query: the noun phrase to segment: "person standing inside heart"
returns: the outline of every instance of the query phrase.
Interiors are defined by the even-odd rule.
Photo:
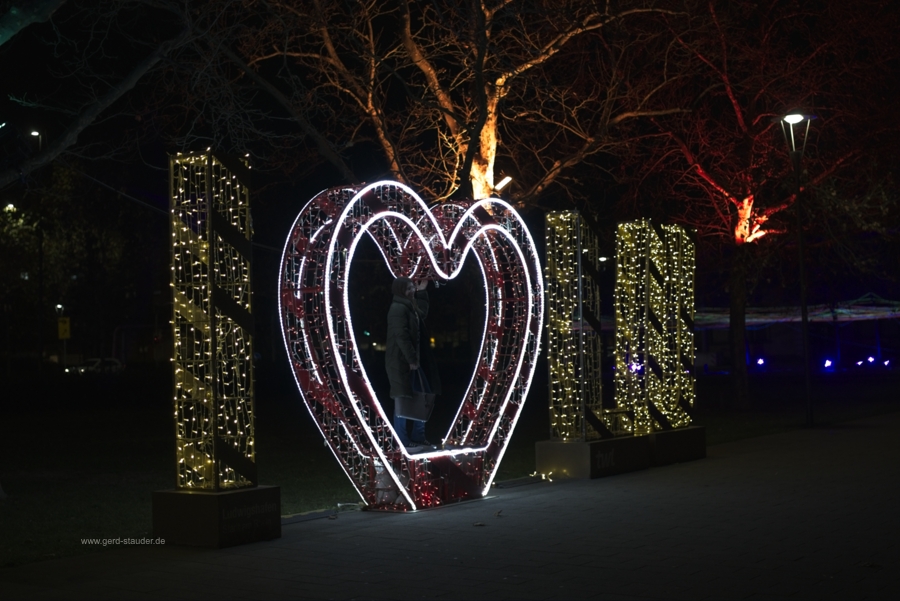
[[[436,367],[428,354],[423,352],[422,341],[423,320],[428,316],[429,300],[426,290],[429,280],[421,280],[417,284],[407,277],[397,277],[392,284],[393,299],[387,315],[386,369],[390,385],[390,395],[395,401],[395,407],[399,397],[413,397],[413,374],[423,382],[424,392],[440,393],[440,382]],[[414,447],[432,447],[425,437],[425,422],[398,416],[395,409],[393,424],[401,443],[410,450]],[[412,422],[412,432],[408,432],[408,422]]]

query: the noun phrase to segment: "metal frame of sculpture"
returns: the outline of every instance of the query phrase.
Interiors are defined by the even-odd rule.
[[[661,225],[645,220],[619,224],[617,238],[615,383],[617,405],[634,407],[633,435],[644,435],[655,431],[689,426],[691,419],[686,410],[693,406],[695,396],[693,371],[694,351],[694,296],[695,246],[686,229],[676,225]]]
[[[176,486],[180,489],[215,491],[256,486],[252,348],[253,319],[251,313],[251,234],[249,189],[237,176],[248,171],[245,164],[207,154],[178,154],[170,157],[170,218],[172,245],[174,411],[176,431]]]
[[[279,310],[285,344],[299,390],[310,413],[337,460],[367,505],[385,510],[414,510],[482,496],[487,492],[507,446],[531,384],[540,343],[543,314],[543,281],[532,237],[514,208],[499,199],[447,203],[430,207],[409,188],[399,183],[385,181],[372,184],[331,188],[318,194],[301,210],[286,240],[279,277]],[[348,299],[348,275],[358,243],[367,234],[374,240],[393,276],[448,281],[459,275],[468,252],[472,252],[484,276],[486,308],[483,339],[473,375],[441,450],[413,455],[401,444],[366,375],[353,332]]]
[[[561,211],[547,213],[545,230],[547,255],[546,274],[546,291],[548,322],[548,360],[550,387],[549,401],[551,440],[574,441],[588,441],[632,432],[631,407],[603,408],[602,403],[600,273],[601,268],[599,239],[577,211]]]

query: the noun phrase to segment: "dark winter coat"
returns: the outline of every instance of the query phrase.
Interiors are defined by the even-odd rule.
[[[387,323],[386,360],[385,366],[390,384],[390,394],[392,398],[399,396],[413,396],[410,380],[410,364],[419,364],[425,372],[432,392],[440,394],[439,374],[429,352],[421,343],[424,325],[421,320],[427,317],[429,306],[428,294],[424,291],[417,291],[415,295],[418,312],[418,317],[409,298],[395,294],[388,312]]]

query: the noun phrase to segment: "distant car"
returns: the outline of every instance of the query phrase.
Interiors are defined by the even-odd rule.
[[[124,368],[121,362],[114,358],[92,358],[87,360],[83,363],[76,366],[68,367],[65,370],[66,373],[73,373],[81,375],[98,374],[113,374],[121,372]]]

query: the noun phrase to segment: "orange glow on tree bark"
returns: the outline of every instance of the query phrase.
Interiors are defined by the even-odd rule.
[[[734,229],[734,240],[736,245],[740,245],[753,242],[765,236],[768,232],[762,229],[762,225],[768,220],[767,216],[763,215],[755,214],[753,209],[754,199],[752,193],[741,201],[736,203],[737,213],[736,223]]]

